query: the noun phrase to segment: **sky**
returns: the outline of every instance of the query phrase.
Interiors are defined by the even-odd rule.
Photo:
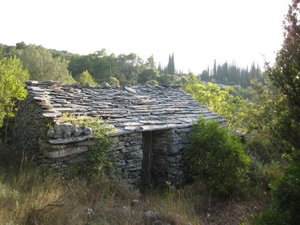
[[[264,62],[274,62],[275,54],[281,47],[283,36],[282,22],[287,12],[290,0],[161,0],[25,0],[0,0],[0,43],[8,45],[14,45],[19,42],[23,41],[27,44],[34,44],[58,50],[66,50],[73,53],[88,54],[105,48],[108,52],[117,55],[135,53],[145,60],[153,54],[156,63],[167,64],[169,55],[174,53],[176,69],[186,72],[199,73],[208,66],[213,64],[215,58],[220,64],[226,61],[233,62],[242,67],[249,65],[254,61],[263,67]]]

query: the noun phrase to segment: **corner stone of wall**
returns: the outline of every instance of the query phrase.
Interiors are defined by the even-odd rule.
[[[143,160],[142,139],[142,133],[132,133],[128,134],[123,134],[118,136],[118,140],[114,148],[114,157],[117,169],[121,176],[127,180],[129,184],[136,185],[134,186],[139,186],[141,182],[142,158]]]
[[[189,127],[180,128],[176,128],[171,131],[170,136],[170,142],[171,144],[170,149],[168,153],[169,173],[169,180],[172,184],[181,185],[179,184],[184,184],[188,175],[187,174],[186,164],[185,163],[187,159],[188,154],[188,150],[190,142],[190,134],[192,127],[193,126],[187,126]]]

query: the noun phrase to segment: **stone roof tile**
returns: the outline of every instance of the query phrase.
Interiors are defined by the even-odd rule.
[[[123,89],[86,87],[77,85],[63,85],[57,82],[51,81],[46,81],[40,82],[32,81],[27,83],[27,87],[29,94],[38,104],[42,105],[42,116],[54,118],[60,117],[65,113],[72,115],[84,115],[96,117],[100,117],[108,123],[114,125],[120,132],[141,130],[144,131],[189,126],[194,123],[201,115],[205,118],[212,118],[222,122],[226,120],[215,113],[209,110],[192,98],[190,94],[185,93],[180,87],[176,86],[167,87],[157,86],[152,87],[146,86],[128,86]]]

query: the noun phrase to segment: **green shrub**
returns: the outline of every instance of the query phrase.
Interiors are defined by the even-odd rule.
[[[207,185],[209,190],[218,195],[227,196],[237,187],[243,182],[246,177],[247,167],[250,162],[250,158],[245,154],[243,146],[240,142],[239,138],[235,135],[230,134],[228,130],[220,125],[217,121],[200,119],[193,127],[191,138],[190,158],[188,164],[191,173],[194,178],[204,179]]]
[[[285,166],[281,163],[277,161],[273,161],[269,163],[264,164],[259,161],[253,159],[250,165],[248,174],[250,179],[250,183],[255,186],[258,187],[262,188],[263,190],[270,191],[270,186],[271,182],[277,179],[282,176],[285,168]]]
[[[89,84],[89,85],[94,87],[98,85],[97,84],[94,79],[92,75],[90,74],[88,70],[86,70],[80,74],[77,78],[76,80],[82,85],[84,85]]]
[[[252,225],[288,225],[290,224],[285,222],[280,214],[274,210],[268,210],[264,212],[255,217],[254,222],[253,220]]]
[[[83,166],[81,165],[77,165],[73,168],[68,171],[69,175],[76,174],[81,172],[101,177],[105,173],[110,173],[114,172],[114,165],[113,158],[111,150],[115,140],[114,140],[107,134],[115,132],[114,131],[113,127],[106,124],[101,118],[95,117],[76,116],[72,116],[65,114],[64,118],[64,122],[69,122],[80,127],[88,127],[92,128],[93,136],[96,140],[94,146],[90,146],[87,156],[89,163]]]
[[[10,58],[4,58],[0,59],[0,128],[3,124],[4,118],[14,117],[15,108],[15,104],[16,100],[24,100],[27,95],[27,91],[25,88],[24,81],[28,79],[29,75],[27,71],[23,69],[21,60],[15,57]]]
[[[248,154],[252,157],[253,157],[259,161],[265,163],[269,163],[273,161],[274,160],[279,160],[281,159],[281,155],[279,151],[278,150],[278,143],[276,147],[272,142],[271,143],[270,137],[267,137],[261,134],[254,133],[247,140],[246,147]]]
[[[154,86],[158,85],[158,81],[153,79],[154,80],[150,80],[146,82],[147,85]]]
[[[109,83],[112,87],[117,88],[121,87],[120,86],[120,83],[118,79],[115,77],[109,77]]]
[[[299,225],[300,223],[300,170],[300,166],[299,162],[293,162],[282,176],[274,181],[271,186],[272,190],[271,194],[272,196],[271,209],[261,214],[255,218],[254,225]]]
[[[296,163],[292,163],[286,173],[280,178],[275,181],[273,185],[272,196],[272,204],[273,208],[285,218],[288,222],[288,224],[293,225],[300,224],[300,213],[299,215],[300,209],[300,167],[299,162],[294,162]]]

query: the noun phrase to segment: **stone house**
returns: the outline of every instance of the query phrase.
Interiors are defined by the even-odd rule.
[[[19,148],[35,160],[39,160],[53,167],[62,168],[77,162],[82,162],[86,160],[86,153],[94,143],[92,127],[79,128],[69,123],[64,122],[64,114],[75,116],[99,117],[114,129],[114,133],[110,134],[113,138],[118,139],[112,153],[118,169],[123,177],[131,184],[138,185],[142,183],[158,185],[168,181],[172,183],[182,183],[185,179],[184,161],[189,140],[189,132],[201,114],[205,119],[212,118],[224,123],[224,119],[197,102],[193,98],[178,87],[146,86],[133,86],[120,89],[110,88],[97,88],[74,85],[65,85],[52,81],[31,81],[27,82],[28,96],[26,100],[20,103],[18,113],[15,119],[14,131],[14,139]]]

